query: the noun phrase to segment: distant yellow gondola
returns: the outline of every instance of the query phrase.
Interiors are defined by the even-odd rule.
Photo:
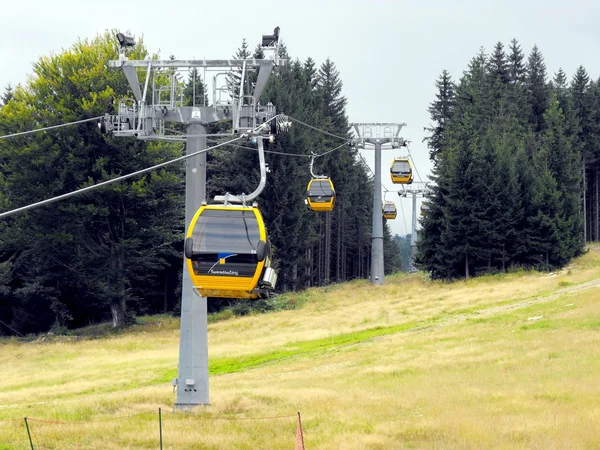
[[[265,298],[275,286],[277,274],[271,267],[270,246],[262,216],[257,206],[227,205],[204,205],[197,211],[191,222],[185,243],[185,253],[187,266],[195,289],[204,297],[255,298]]]
[[[395,204],[392,202],[387,202],[387,200],[383,206],[382,213],[383,211],[383,216],[385,219],[392,220],[396,218],[397,216],[397,210]]]
[[[306,199],[309,206],[313,211],[322,212],[332,211],[334,209],[335,199],[335,191],[333,183],[329,178],[314,178],[310,180],[307,189],[307,197]]]
[[[394,184],[411,184],[413,180],[412,166],[408,158],[394,158],[390,169],[391,175],[391,179]]]

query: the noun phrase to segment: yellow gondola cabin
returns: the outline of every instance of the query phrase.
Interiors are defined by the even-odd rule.
[[[385,202],[384,206],[383,207],[383,216],[384,218],[389,220],[394,219],[397,217],[397,210],[395,204],[392,202]]]
[[[390,169],[391,175],[391,179],[394,184],[411,184],[413,180],[412,166],[408,158],[394,158]]]
[[[307,197],[306,199],[309,206],[313,211],[322,212],[332,211],[334,209],[335,199],[335,190],[332,181],[328,178],[315,178],[310,180],[307,189]]]
[[[204,297],[263,298],[268,296],[268,292],[274,289],[277,278],[276,272],[271,267],[270,246],[262,216],[257,206],[225,205],[203,205],[196,213],[191,222],[185,243],[185,253],[187,265],[195,289]]]

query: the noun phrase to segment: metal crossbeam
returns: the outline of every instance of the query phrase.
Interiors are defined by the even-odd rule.
[[[431,189],[430,183],[426,182],[414,182],[409,185],[403,185],[401,190],[398,191],[398,195],[405,198],[409,194],[416,195],[419,197],[424,197],[428,195]]]
[[[205,60],[109,60],[109,68],[123,68],[127,67],[142,68],[147,68],[150,62],[153,68],[190,68],[194,67],[201,68],[241,68],[245,63],[247,67],[255,68],[265,66],[272,65],[282,66],[287,64],[287,60],[279,59],[237,59]]]

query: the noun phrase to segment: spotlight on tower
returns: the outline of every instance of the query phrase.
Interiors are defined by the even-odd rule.
[[[262,38],[262,46],[265,47],[273,47],[277,45],[279,38],[279,32],[280,28],[276,27],[274,30],[273,35],[263,35]]]
[[[125,35],[122,33],[117,33],[117,37],[120,47],[123,49],[127,47],[134,47],[135,45],[135,40],[133,36],[129,36]]]

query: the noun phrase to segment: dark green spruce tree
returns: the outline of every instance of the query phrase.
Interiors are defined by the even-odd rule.
[[[561,194],[561,202],[560,221],[557,225],[561,236],[560,245],[557,249],[556,265],[564,265],[573,257],[581,254],[583,247],[582,237],[583,231],[583,221],[580,215],[581,175],[582,158],[578,147],[574,144],[575,136],[568,136],[568,122],[565,117],[555,94],[551,97],[549,107],[544,117],[547,127],[541,138],[544,151],[548,156],[548,167],[556,182],[557,188]]]
[[[530,54],[528,59],[526,72],[525,85],[529,93],[529,101],[531,113],[530,116],[530,123],[532,128],[535,133],[539,133],[544,129],[545,125],[543,116],[548,106],[550,92],[547,80],[546,68],[543,57],[537,46],[534,46]]]
[[[430,135],[424,139],[430,150],[430,159],[436,163],[438,152],[441,152],[444,147],[446,136],[446,130],[452,114],[455,100],[455,86],[448,71],[444,70],[436,81],[435,84],[437,90],[436,95],[436,99],[430,105],[428,109],[432,123],[430,127],[426,127],[424,131],[428,131]]]
[[[430,193],[423,203],[423,214],[419,219],[421,227],[415,259],[415,265],[421,269],[431,273],[433,278],[446,278],[446,272],[445,256],[440,244],[442,231],[445,227],[444,212],[448,190],[447,182],[449,178],[445,174],[447,170],[447,156],[443,152],[448,145],[449,137],[449,128],[453,114],[456,100],[455,87],[448,73],[445,69],[435,83],[437,89],[436,98],[429,106],[430,117],[433,123],[426,131],[431,132],[430,136],[425,139],[430,151],[430,158],[435,163],[430,178],[432,182]]]

